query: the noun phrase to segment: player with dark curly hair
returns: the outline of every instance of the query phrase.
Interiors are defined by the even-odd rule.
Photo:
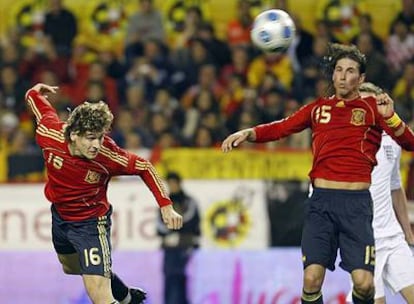
[[[394,111],[393,100],[386,94],[362,98],[359,93],[359,86],[364,82],[366,61],[364,56],[356,47],[336,44],[330,45],[327,66],[331,73],[335,95],[328,97],[321,97],[306,105],[285,119],[242,130],[229,135],[222,143],[222,150],[226,153],[246,141],[263,142],[277,140],[308,128],[312,128],[312,139],[313,165],[309,175],[314,190],[306,205],[306,212],[301,244],[304,269],[302,303],[323,303],[321,290],[326,270],[334,270],[338,248],[341,255],[340,267],[350,273],[353,283],[353,303],[374,303],[374,285],[375,245],[372,225],[373,213],[372,200],[369,190],[371,179],[371,172],[376,164],[375,154],[379,150],[383,129],[405,149],[414,150],[414,134],[398,116]]]
[[[107,188],[111,177],[122,175],[139,175],[152,192],[160,208],[163,221],[169,229],[180,229],[182,225],[182,217],[173,208],[164,186],[152,164],[146,160],[117,146],[107,134],[113,121],[113,116],[107,104],[102,101],[95,103],[84,102],[71,112],[66,122],[60,121],[55,110],[47,99],[47,94],[55,93],[57,88],[39,83],[26,92],[26,99],[37,120],[36,141],[42,149],[48,176],[45,188],[45,196],[51,203],[53,245],[65,273],[81,275],[87,292],[92,302],[96,304],[129,303],[134,304],[143,303],[146,293],[137,288],[128,288],[112,271],[111,248],[111,221],[112,207],[107,197]]]

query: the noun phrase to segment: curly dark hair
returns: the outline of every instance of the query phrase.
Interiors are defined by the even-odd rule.
[[[75,108],[70,114],[66,123],[66,126],[64,130],[64,135],[66,140],[70,141],[70,134],[74,132],[79,135],[83,136],[86,132],[99,133],[105,133],[109,131],[113,120],[113,115],[109,108],[107,104],[102,101],[95,103],[85,102]]]
[[[362,75],[366,70],[366,58],[364,54],[354,45],[346,45],[335,43],[329,43],[327,47],[328,53],[323,59],[322,65],[324,77],[327,79],[331,79],[336,65],[339,60],[344,58],[348,58],[353,60],[358,63],[359,67],[359,71]],[[332,82],[331,82],[327,89],[325,93],[327,97],[335,93],[335,91]]]
[[[335,43],[328,43],[328,54],[324,57],[325,62],[325,66],[327,69],[330,75],[332,74],[334,69],[336,65],[339,60],[344,58],[348,58],[353,60],[359,64],[359,71],[362,75],[366,70],[366,58],[364,54],[354,45],[346,45]]]

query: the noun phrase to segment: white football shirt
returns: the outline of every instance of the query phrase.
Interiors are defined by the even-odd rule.
[[[376,157],[378,164],[375,166],[371,176],[372,180],[370,190],[374,205],[374,215],[373,224],[375,239],[380,238],[393,236],[403,232],[401,227],[397,219],[394,211],[392,202],[391,191],[402,187],[401,182],[400,170],[401,148],[389,135],[383,133],[382,136],[381,146],[376,155]]]

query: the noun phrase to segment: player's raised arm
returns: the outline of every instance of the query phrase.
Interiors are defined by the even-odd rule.
[[[388,94],[384,93],[377,96],[377,107],[378,111],[384,119],[386,126],[384,129],[387,133],[395,139],[400,146],[406,150],[414,151],[414,134],[410,127],[402,120],[394,110],[394,101]]]
[[[38,83],[31,88],[27,91],[25,97],[27,102],[30,107],[36,118],[38,124],[42,118],[46,113],[51,112],[55,113],[55,110],[47,99],[47,93],[56,93],[58,86],[50,86],[42,83]]]

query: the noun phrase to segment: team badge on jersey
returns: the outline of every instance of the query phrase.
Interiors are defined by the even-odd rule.
[[[363,125],[365,124],[365,120],[366,110],[361,108],[357,108],[352,110],[351,124],[358,126]]]
[[[94,184],[99,182],[100,178],[101,175],[98,173],[94,171],[88,170],[87,174],[85,178],[85,181],[91,184]]]

